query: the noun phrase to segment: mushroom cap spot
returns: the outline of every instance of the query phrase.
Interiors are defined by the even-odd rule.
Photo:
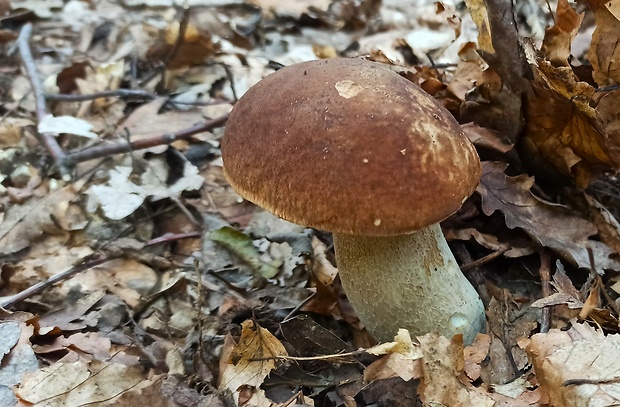
[[[456,211],[473,192],[480,179],[481,169],[477,153],[452,115],[425,92],[384,65],[359,59],[329,59],[299,63],[283,68],[265,78],[250,89],[235,105],[228,121],[221,147],[225,173],[232,187],[243,197],[289,221],[338,233],[376,236],[405,234],[441,221]]]
[[[343,80],[336,83],[335,86],[337,90],[339,95],[347,99],[356,96],[359,92],[363,90],[362,86],[352,81],[348,80]]]

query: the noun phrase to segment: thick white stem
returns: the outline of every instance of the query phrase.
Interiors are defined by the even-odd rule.
[[[387,237],[375,237],[334,234],[334,240],[339,272],[346,293],[362,322],[378,340],[391,341],[399,328],[407,328],[413,336],[436,332],[447,337],[462,333],[465,344],[471,343],[477,333],[482,331],[485,325],[484,307],[476,291],[463,275],[445,240],[439,223],[411,234]]]

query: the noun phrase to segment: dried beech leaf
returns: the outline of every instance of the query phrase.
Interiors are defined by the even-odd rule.
[[[563,293],[573,298],[577,301],[582,301],[581,295],[579,291],[574,286],[572,282],[566,273],[563,265],[558,259],[556,262],[556,267],[557,271],[554,273],[553,280],[551,283],[556,289],[559,293]]]
[[[485,214],[490,215],[497,210],[504,214],[506,225],[512,229],[518,227],[523,229],[534,241],[543,246],[554,250],[567,260],[580,267],[588,268],[590,265],[586,247],[591,247],[595,256],[597,269],[618,269],[620,265],[617,261],[610,259],[611,250],[603,243],[588,238],[597,233],[596,227],[589,221],[575,216],[565,207],[544,202],[531,194],[530,189],[533,184],[533,178],[523,175],[515,177],[510,177],[503,174],[507,164],[495,162],[483,162],[483,172],[480,184],[477,190],[482,196],[482,208]]]
[[[593,68],[593,78],[599,86],[606,86],[620,83],[620,21],[610,10],[617,12],[618,7],[617,4],[612,8],[604,7],[599,7],[595,13],[596,20],[595,21],[596,28],[592,36],[591,46],[588,54],[588,58]],[[618,0],[604,3],[618,3]]]
[[[568,59],[570,55],[571,44],[580,27],[584,17],[584,13],[578,14],[569,4],[567,0],[559,0],[558,2],[555,20],[555,25],[546,29],[543,44],[541,49],[545,56],[554,66],[569,66]]]

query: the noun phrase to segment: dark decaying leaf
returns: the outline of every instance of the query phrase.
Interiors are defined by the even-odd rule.
[[[482,198],[482,209],[487,216],[498,210],[504,214],[506,225],[510,228],[522,228],[537,244],[552,249],[568,261],[580,267],[589,268],[590,264],[586,248],[591,247],[595,255],[597,269],[620,269],[620,263],[610,258],[611,250],[603,243],[589,238],[597,233],[596,227],[590,222],[584,219],[565,207],[545,202],[533,195],[530,190],[534,179],[525,175],[510,177],[504,173],[507,164],[496,162],[483,162],[483,173],[480,185],[477,190]]]

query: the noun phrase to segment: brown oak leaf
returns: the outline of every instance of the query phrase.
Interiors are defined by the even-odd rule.
[[[507,164],[499,162],[483,162],[483,172],[480,184],[477,189],[482,198],[482,209],[487,216],[498,210],[504,214],[506,226],[512,229],[521,228],[537,243],[553,250],[569,262],[583,268],[589,268],[590,264],[586,247],[591,247],[595,256],[597,269],[620,269],[620,262],[610,259],[611,249],[602,242],[589,239],[598,232],[596,227],[589,221],[578,216],[566,207],[544,201],[534,196],[530,190],[534,182],[533,178],[523,174],[515,177],[508,177],[504,172]]]

